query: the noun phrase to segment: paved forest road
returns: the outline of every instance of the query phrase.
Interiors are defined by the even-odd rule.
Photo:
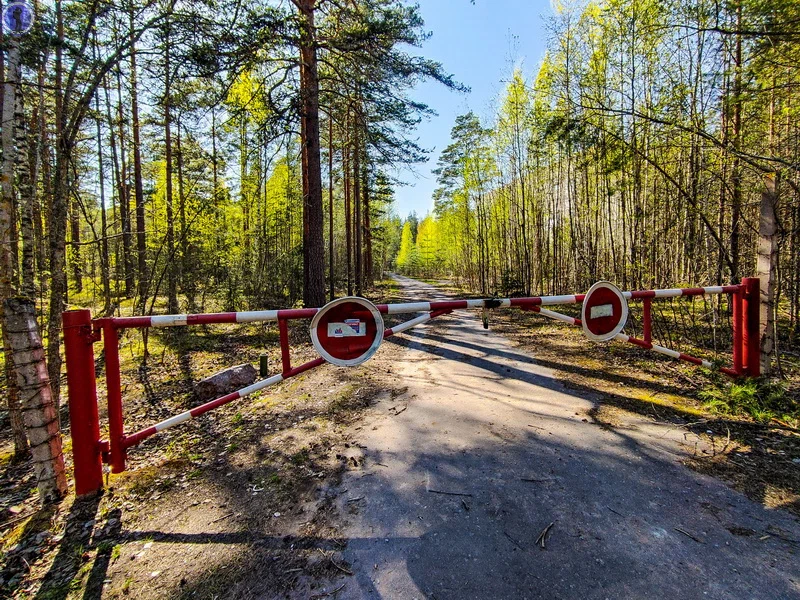
[[[800,544],[774,537],[762,539],[765,531],[780,531],[785,538],[800,540],[799,522],[788,513],[767,510],[715,480],[690,471],[678,462],[695,440],[685,439],[682,431],[642,419],[611,430],[598,427],[586,413],[593,405],[592,398],[577,397],[501,335],[483,330],[475,311],[462,311],[406,333],[412,344],[389,349],[389,339],[376,358],[407,393],[381,401],[353,436],[363,446],[361,467],[345,474],[337,501],[349,543],[345,554],[355,574],[342,580],[337,598],[470,599],[698,598],[719,599],[800,598]],[[440,297],[435,288],[407,278],[398,278],[409,298]],[[536,538],[552,522],[545,549],[536,546]]]

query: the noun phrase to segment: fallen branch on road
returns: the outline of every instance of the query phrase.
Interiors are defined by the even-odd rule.
[[[429,489],[426,491],[433,493],[445,495],[472,497],[471,493],[454,492],[431,489]]]
[[[535,542],[536,545],[540,545],[541,549],[545,549],[546,539],[550,530],[554,526],[555,522],[551,522],[547,527],[545,527],[538,537]]]
[[[335,595],[344,588],[346,584],[343,584],[337,588],[336,589],[329,592],[322,593],[313,595],[309,598],[316,599],[323,598]]]
[[[686,536],[698,543],[702,544],[706,543],[705,542],[695,536],[684,530],[680,528],[676,527],[677,528],[673,528],[678,532],[681,533]]]

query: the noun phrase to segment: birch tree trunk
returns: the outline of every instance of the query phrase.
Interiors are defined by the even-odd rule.
[[[21,77],[19,66],[15,78],[17,84],[14,115],[15,159],[18,199],[21,216],[20,221],[20,231],[23,243],[21,269],[22,293],[26,296],[35,297],[34,270],[34,260],[35,252],[33,218],[34,190],[31,179],[27,125],[24,112],[22,88],[19,84]]]
[[[36,320],[35,305],[31,299],[11,298],[4,301],[5,321],[14,362],[17,385],[24,412],[24,420],[31,447],[31,454],[41,503],[45,504],[59,500],[67,493],[67,486],[57,410],[53,401],[41,338]]]
[[[14,293],[14,252],[12,224],[13,214],[13,191],[15,154],[14,139],[14,111],[16,100],[19,53],[18,42],[14,37],[8,37],[8,61],[4,75],[2,114],[2,122],[13,124],[2,128],[2,169],[0,169],[0,189],[3,193],[0,197],[0,300],[11,297]],[[5,371],[7,383],[7,401],[10,422],[14,436],[15,458],[21,458],[27,454],[28,446],[13,368],[13,363],[4,312],[0,302],[0,319],[2,323],[5,360]]]
[[[771,359],[776,350],[774,293],[776,281],[775,275],[778,257],[776,239],[777,230],[776,211],[777,203],[776,178],[773,173],[764,177],[766,188],[762,195],[760,216],[757,267],[757,272],[756,276],[760,278],[760,307],[761,373],[766,376],[770,376],[771,366]]]
[[[372,243],[372,237],[370,207],[370,194],[368,164],[368,160],[365,159],[363,167],[362,195],[363,205],[364,268],[364,285],[370,290],[374,285]]]

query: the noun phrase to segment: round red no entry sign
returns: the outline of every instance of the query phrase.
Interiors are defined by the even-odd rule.
[[[612,340],[625,326],[628,315],[628,304],[622,292],[614,285],[608,282],[601,281],[594,284],[586,294],[583,303],[581,316],[584,333],[591,340],[600,342]]]
[[[367,300],[357,297],[345,297],[333,301],[324,306],[314,317],[311,323],[310,331],[313,345],[318,352],[326,361],[339,366],[353,366],[363,363],[374,355],[383,340],[384,325],[382,317],[376,306]]]

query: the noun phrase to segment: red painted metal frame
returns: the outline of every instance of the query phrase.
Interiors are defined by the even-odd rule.
[[[643,335],[644,339],[647,343],[651,343],[651,331],[652,325],[651,310],[652,298],[647,297],[643,299]]]
[[[70,431],[73,441],[72,447],[76,488],[76,494],[80,496],[93,493],[102,488],[102,453],[103,449],[100,437],[93,344],[96,340],[92,328],[91,314],[89,310],[66,311],[62,317],[67,368],[67,385],[69,392]]]
[[[745,278],[742,283],[745,288],[742,297],[742,348],[743,372],[752,377],[757,377],[761,375],[760,325],[760,278]]]
[[[63,319],[70,415],[75,468],[76,494],[83,495],[98,491],[102,486],[102,462],[109,463],[113,473],[125,471],[127,450],[161,430],[156,425],[125,436],[121,388],[118,331],[122,329],[172,325],[193,325],[277,320],[281,350],[282,373],[253,385],[203,404],[159,424],[165,428],[212,410],[268,385],[298,375],[326,363],[321,357],[293,368],[290,353],[288,320],[312,318],[319,308],[266,311],[259,313],[220,313],[150,317],[115,317],[92,320],[88,310],[64,312]],[[733,367],[719,370],[731,376],[748,375],[754,377],[760,374],[759,282],[758,278],[747,278],[739,285],[724,286],[714,290],[732,296],[733,320]],[[384,338],[454,310],[479,306],[484,300],[452,300],[402,305],[376,305],[381,313],[397,314],[412,312],[427,313],[384,331]],[[710,292],[702,287],[678,290],[649,290],[626,292],[626,298],[643,301],[643,340],[623,335],[620,339],[644,348],[653,348],[651,306],[653,298],[703,295]],[[102,337],[104,343],[108,412],[109,442],[101,441],[96,391],[93,346]],[[542,304],[575,304],[583,302],[585,294],[554,297],[513,298],[505,300],[503,305],[537,312],[580,327],[582,321],[542,308]],[[679,353],[676,358],[695,364],[703,364],[702,359]],[[238,321],[243,314],[248,320]]]

